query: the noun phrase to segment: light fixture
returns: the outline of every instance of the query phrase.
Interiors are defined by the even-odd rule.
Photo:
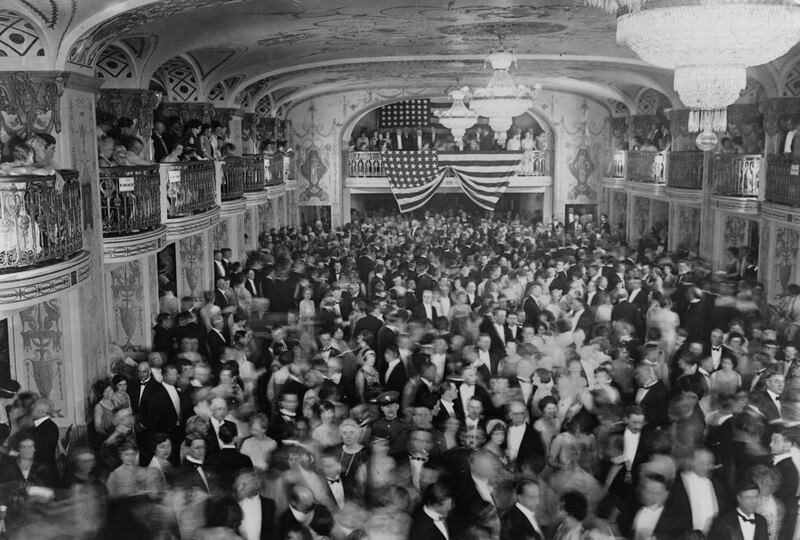
[[[795,0],[585,0],[588,5],[602,8],[617,16],[617,42],[630,48],[645,62],[675,71],[674,87],[684,104],[691,109],[689,131],[724,131],[727,127],[726,108],[735,102],[746,85],[746,67],[767,63],[789,51],[800,39],[800,8]]]
[[[469,88],[465,86],[451,91],[450,96],[453,102],[449,109],[441,109],[434,112],[443,126],[451,131],[455,141],[461,146],[463,143],[463,138],[467,129],[473,126],[478,121],[478,114],[466,106],[465,101],[470,95]]]
[[[533,91],[527,86],[515,84],[509,70],[512,65],[517,66],[517,58],[512,51],[502,49],[498,51],[493,51],[485,58],[485,64],[491,65],[493,73],[486,87],[476,89],[470,102],[470,107],[479,115],[489,119],[489,124],[501,143],[506,139],[506,133],[512,124],[512,119],[527,112],[533,105],[532,97],[538,93],[541,87],[537,84]]]

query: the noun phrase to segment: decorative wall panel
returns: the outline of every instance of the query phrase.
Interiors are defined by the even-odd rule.
[[[800,254],[800,231],[789,228],[779,227],[776,229],[774,261],[776,271],[774,278],[776,287],[775,292],[780,291],[780,294],[785,294],[787,286],[791,283],[797,270],[798,260],[798,254]]]
[[[724,248],[739,247],[747,244],[747,238],[748,220],[734,215],[726,215],[724,222]]]
[[[63,80],[58,76],[33,74],[25,72],[0,72],[0,131],[4,135],[4,139],[16,136],[25,137],[32,133],[42,133],[61,132],[60,99],[63,93]]]
[[[699,208],[682,205],[678,207],[677,219],[678,217],[677,230],[677,244],[676,249],[687,251],[697,251],[699,248],[701,212]]]
[[[114,328],[109,328],[111,340],[124,350],[142,350],[147,344],[147,336],[150,330],[146,324],[145,317],[146,309],[144,304],[145,300],[142,270],[142,265],[139,259],[121,266],[109,272],[107,293],[110,293],[113,312]]]
[[[179,279],[182,279],[187,293],[194,297],[198,297],[202,295],[204,289],[207,285],[203,283],[204,275],[203,266],[207,255],[204,250],[203,234],[198,234],[184,238],[179,241],[179,251],[180,267],[182,270],[182,274]]]
[[[149,90],[133,89],[129,90],[109,89],[103,89],[98,94],[96,106],[98,111],[110,114],[115,118],[126,117],[132,119],[139,134],[149,138],[153,125],[153,111],[158,105],[158,100],[155,92]]]
[[[175,57],[161,66],[167,86],[169,101],[184,102],[199,101],[198,82],[197,77],[191,65],[184,59],[180,57]]]

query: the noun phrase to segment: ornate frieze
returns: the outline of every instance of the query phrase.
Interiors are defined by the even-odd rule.
[[[58,75],[23,72],[0,72],[0,130],[8,137],[26,137],[31,134],[42,133],[61,132],[60,98],[64,89],[64,79]]]
[[[160,103],[160,97],[155,91],[136,89],[102,89],[97,97],[96,106],[97,111],[109,114],[115,118],[126,117],[132,119],[139,134],[148,138],[153,126],[153,111]]]

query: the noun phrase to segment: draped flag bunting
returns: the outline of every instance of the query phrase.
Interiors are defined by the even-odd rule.
[[[435,193],[446,176],[453,176],[470,199],[481,208],[492,211],[507,188],[511,178],[517,171],[523,156],[522,152],[440,153],[433,151],[402,151],[400,152],[386,152],[382,154],[384,168],[393,194],[402,213],[413,211],[425,205]]]

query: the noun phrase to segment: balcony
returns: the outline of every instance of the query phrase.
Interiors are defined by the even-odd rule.
[[[245,188],[247,169],[247,165],[245,158],[237,157],[231,157],[226,159],[222,165],[221,196],[221,201],[234,201],[241,198],[244,194]]]
[[[666,153],[666,167],[667,187],[676,189],[701,191],[703,186],[703,167],[704,157],[703,152],[697,151],[677,151]]]
[[[288,178],[291,163],[291,159],[281,154],[271,154],[264,157],[269,160],[266,166],[267,173],[266,183],[267,187],[279,186],[285,183]]]
[[[665,185],[667,176],[667,152],[626,152],[625,177],[628,181],[641,184],[648,184]]]
[[[145,166],[100,168],[99,176],[101,199],[100,203],[103,232],[104,237],[109,236],[129,235],[150,230],[159,227],[161,223],[160,194],[160,175],[158,165]]]
[[[80,180],[76,171],[61,171],[60,176],[0,176],[0,221],[2,225],[0,251],[0,272],[14,272],[70,258],[81,251],[83,239]]]
[[[265,156],[260,154],[250,154],[239,157],[230,159],[234,160],[240,164],[242,168],[244,192],[259,192],[265,190],[265,177],[268,166]]]
[[[215,225],[219,220],[220,213],[218,203],[222,199],[216,177],[216,166],[214,162],[206,161],[193,161],[190,162],[160,164],[161,188],[161,209],[162,223],[167,224],[167,237],[168,241],[177,240],[188,235],[195,234]]]
[[[763,156],[758,154],[718,154],[714,156],[713,181],[713,193],[718,196],[756,199],[759,195],[760,185],[760,175]]]
[[[780,154],[767,156],[767,172],[766,179],[765,200],[771,203],[795,208],[800,207],[800,164],[794,162],[791,155]]]

